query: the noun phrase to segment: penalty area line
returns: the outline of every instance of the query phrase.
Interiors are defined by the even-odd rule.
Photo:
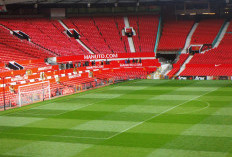
[[[191,101],[201,97],[210,93],[218,89],[219,88],[217,88],[213,90],[205,93],[194,98],[188,100],[184,102],[170,108],[158,114],[146,119],[145,120],[138,123],[134,125],[133,125],[130,127],[109,137],[106,139],[110,139],[123,133],[129,130],[142,124],[157,117],[170,111],[186,103],[191,102]]]

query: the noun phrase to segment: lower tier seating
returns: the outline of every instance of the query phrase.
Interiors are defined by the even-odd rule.
[[[232,55],[232,49],[231,45],[232,41],[232,24],[230,24],[223,38],[218,47],[211,49],[207,51],[203,54],[195,54],[188,64],[187,63],[185,70],[179,75],[184,76],[230,76],[232,75],[231,71]]]
[[[63,70],[59,70],[58,65],[49,66],[33,68],[33,66],[26,67],[31,70],[22,70],[12,71],[5,73],[0,73],[0,75],[6,79],[0,79],[0,110],[3,106],[3,93],[5,90],[5,100],[7,107],[14,106],[19,104],[19,86],[20,88],[20,92],[29,90],[32,91],[38,87],[32,86],[36,83],[46,82],[50,82],[51,97],[62,95],[72,94],[77,92],[98,86],[104,85],[108,83],[113,83],[119,81],[134,79],[146,79],[149,73],[156,71],[156,66],[158,65],[157,60],[153,60],[147,59],[143,60],[134,59],[130,60],[126,60],[116,61],[103,62],[102,61],[90,62],[90,66],[84,66],[68,69]],[[34,61],[30,61],[36,66],[40,65],[44,66],[43,62],[39,60]],[[23,65],[26,65],[25,61],[20,63]],[[21,86],[28,86],[22,90]],[[37,97],[44,97],[41,93]],[[45,97],[48,98],[48,92]],[[31,97],[26,97],[29,99]]]
[[[180,76],[232,76],[232,69],[231,65],[230,67],[207,67],[201,66],[203,67],[191,67],[189,66],[185,68],[187,69],[183,71]]]
[[[189,54],[181,54],[179,57],[179,61],[178,59],[177,63],[173,64],[173,69],[166,75],[170,76],[168,77],[171,78],[179,71],[181,66],[183,65],[187,58],[188,58]]]

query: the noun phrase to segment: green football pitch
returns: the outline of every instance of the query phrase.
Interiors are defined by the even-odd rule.
[[[26,157],[30,156],[41,157],[232,157],[232,81],[203,81],[159,80],[133,80],[88,91],[43,102],[30,105],[0,113],[0,157]]]

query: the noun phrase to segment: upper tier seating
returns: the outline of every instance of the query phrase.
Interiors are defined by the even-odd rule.
[[[117,26],[118,31],[121,35],[122,37],[121,37],[124,44],[124,46],[126,50],[126,52],[130,52],[130,49],[127,37],[128,36],[122,36],[122,29],[123,30],[125,26],[123,17],[121,16],[117,16],[113,19],[115,19],[115,22]]]
[[[164,24],[162,32],[162,36],[161,36],[158,48],[158,51],[177,51],[184,48],[186,40],[187,37],[194,23],[194,21],[165,21]]]
[[[21,40],[18,38],[10,34],[10,32],[1,26],[0,27],[0,56],[1,62],[13,61],[16,60],[27,60],[41,58],[45,58],[50,56],[52,55],[43,50],[38,48],[37,46],[33,45],[26,41]]]
[[[142,16],[129,16],[129,21],[130,27],[134,27],[133,28],[136,32],[136,36],[133,36],[133,40],[136,52],[153,52],[154,50],[156,39],[159,22],[159,16],[155,15],[144,15]]]
[[[6,27],[12,30],[19,30],[27,34],[30,38],[32,42],[43,48],[48,50],[47,53],[51,50],[51,53],[40,57],[48,57],[48,55],[61,56],[68,56],[88,54],[90,53],[83,47],[73,38],[69,38],[65,32],[65,30],[58,20],[52,20],[45,18],[15,18],[13,19],[0,19],[0,23]],[[68,28],[72,28],[77,30],[80,34],[80,40],[91,50],[95,53],[121,53],[130,52],[129,44],[126,36],[122,36],[122,31],[125,26],[122,16],[116,16],[114,17],[81,17],[65,19],[63,21]],[[142,16],[131,16],[130,19],[131,25],[136,31],[137,35],[133,37],[135,46],[137,52],[153,52],[154,49],[159,21],[159,16],[153,15],[146,15]],[[26,58],[24,59],[34,59],[32,58]]]
[[[186,65],[186,69],[180,74],[183,76],[192,76],[196,75],[201,76],[221,76],[226,75],[224,76],[232,75],[232,66],[231,68],[232,60],[232,45],[231,47],[232,39],[232,24],[230,24],[224,37],[218,47],[207,51],[203,54],[195,54],[191,61]]]
[[[224,21],[225,20],[219,19],[206,19],[208,20],[203,20],[199,22],[199,24],[194,33],[191,40],[191,44],[212,44],[220,29],[221,28]]]
[[[102,35],[99,31],[99,29],[96,25],[93,19],[88,17],[89,18],[82,17],[78,17],[80,18],[76,18],[64,19],[63,21],[67,26],[69,28],[73,28],[77,30],[81,37],[80,38],[81,41],[89,48],[94,52],[97,53],[110,53],[114,52],[112,50],[106,42]]]
[[[65,30],[57,20],[51,20],[44,18],[33,18],[21,19],[17,18],[19,19],[5,19],[0,20],[0,23],[13,30],[20,30],[29,35],[32,41],[37,44],[56,53],[58,55],[63,56],[72,55],[89,54],[76,40],[68,37],[64,32]]]
[[[69,27],[67,28],[72,28],[77,29],[81,36],[80,40],[95,53],[117,53],[130,52],[128,41],[126,36],[122,36],[122,30],[125,26],[123,19],[120,15],[115,17],[101,17],[85,18],[87,17],[63,19],[64,23]],[[150,15],[146,15],[144,16],[133,16],[129,17],[130,25],[132,27],[135,29],[137,35],[133,37],[135,47],[137,52],[153,52],[155,44],[159,20],[158,16]]]
[[[64,19],[63,21],[67,26],[69,28],[73,28],[75,29],[79,32],[81,37],[80,40],[95,53],[120,53],[129,52],[129,45],[126,37],[122,37],[122,30],[125,26],[123,21],[123,17],[118,16],[120,17],[95,17],[91,18],[87,17],[75,18]]]
[[[103,38],[105,39],[106,43],[113,52],[114,53],[124,53],[126,52],[125,45],[122,39],[122,32],[118,29],[114,19],[114,17],[94,17],[93,19]]]

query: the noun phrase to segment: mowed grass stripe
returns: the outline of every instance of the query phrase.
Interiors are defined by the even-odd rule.
[[[127,81],[116,84],[112,84],[114,85],[104,87],[91,90],[76,94],[60,97],[42,102],[37,103],[25,106],[19,108],[15,108],[10,110],[8,110],[4,112],[0,112],[0,116],[3,115],[9,115],[14,113],[17,112],[28,110],[39,107],[44,106],[51,105],[59,103],[68,102],[70,99],[73,103],[74,100],[78,99],[78,96],[82,95],[86,95],[86,94],[99,92],[108,90],[112,88],[114,88],[120,86],[133,84],[141,80],[134,80],[130,81]],[[92,100],[93,102],[96,100],[92,99],[87,99],[85,100],[90,101]],[[63,105],[59,106],[62,107],[62,106]],[[82,102],[83,104],[83,101]]]
[[[199,156],[209,153],[218,152],[217,154],[221,156],[229,152],[230,139],[230,116],[225,109],[218,115],[213,115],[223,108],[229,108],[231,101],[228,93],[219,101],[209,100],[199,99],[202,103],[198,102],[188,103],[175,108],[166,113],[167,110],[188,100],[184,98],[193,98],[207,92],[206,89],[214,89],[219,88],[219,91],[223,91],[220,87],[227,88],[225,92],[229,92],[228,87],[229,82],[223,81],[187,81],[153,80],[144,80],[122,85],[115,85],[111,88],[105,88],[104,93],[100,90],[93,94],[91,91],[89,96],[82,96],[74,95],[64,99],[56,100],[55,107],[51,104],[50,105],[36,106],[33,112],[36,114],[44,114],[41,120],[10,128],[4,128],[13,135],[1,134],[0,139],[3,139],[29,141],[26,145],[16,147],[11,150],[5,148],[5,155],[12,156],[22,156],[26,155],[41,156],[47,155],[52,156],[90,156],[96,154],[93,156],[105,156],[104,149],[109,154],[114,154],[111,156],[148,156],[158,149],[173,150],[173,156],[180,156],[188,151],[196,153],[199,151]],[[46,151],[42,153],[38,152],[34,147],[29,147],[35,143],[39,145],[42,140],[47,147],[40,147],[46,150],[53,149],[52,144],[57,142],[61,144],[65,142],[64,147],[68,147],[68,143],[75,144],[86,144],[89,146],[82,150],[76,152],[72,149],[78,149],[77,145],[71,146],[70,153],[65,154],[52,152],[50,154]],[[206,132],[203,130],[201,135],[196,134],[196,128],[199,123],[198,127],[204,129],[204,125],[221,125],[217,128],[223,133],[223,126],[228,126],[226,131],[227,139],[223,137],[216,137],[215,133],[210,136],[205,136]],[[129,128],[141,122],[162,112],[165,113],[140,125],[121,133],[121,130]],[[204,106],[204,102],[208,102],[213,104],[214,108],[210,110],[200,111],[196,111]],[[174,128],[168,127],[170,123],[179,127],[175,133],[171,134]],[[27,127],[27,135],[17,135],[12,133],[22,132]],[[195,90],[188,93],[187,87],[196,89],[199,88],[200,93]],[[78,139],[78,136],[94,137],[91,139]],[[216,92],[211,95],[211,93],[207,94],[207,98],[217,95]],[[212,141],[218,142],[221,146],[214,146]],[[107,138],[120,132],[120,134],[111,139]],[[9,115],[9,117],[20,118],[23,114],[16,116]],[[169,157],[170,151],[162,154]],[[55,115],[44,117],[44,115],[50,113]],[[166,97],[166,99],[160,100],[156,97]],[[166,132],[162,132],[162,126],[166,128]],[[182,100],[174,99],[172,96],[176,96]],[[23,149],[30,149],[31,152],[23,151]],[[103,141],[93,138],[105,138]],[[191,148],[191,142],[197,143]],[[211,142],[208,146],[204,146],[208,141]],[[186,145],[181,148],[183,140]],[[122,90],[117,88],[127,86]],[[56,109],[65,104],[67,106]],[[138,153],[131,153],[134,149]],[[128,87],[132,89],[125,92]],[[167,90],[162,90],[162,87],[167,88]],[[216,102],[222,102],[221,106]],[[200,139],[199,145],[196,139]],[[224,94],[219,92],[219,96]],[[25,113],[25,118],[29,118]],[[189,134],[184,131],[189,130]],[[112,99],[105,98],[110,96]],[[88,106],[84,105],[95,103]],[[151,124],[148,128],[147,123]],[[78,108],[79,105],[84,107]],[[212,119],[216,124],[212,123]],[[221,145],[224,141],[225,145]],[[175,144],[180,146],[172,146]]]
[[[40,157],[45,156],[49,157],[66,156],[71,156],[88,148],[92,146],[89,144],[68,143],[56,142],[52,142],[36,141],[29,144],[23,146],[19,148],[17,148],[6,153],[6,155],[10,155],[9,156],[17,154],[17,155],[22,156],[31,156]]]
[[[84,116],[82,116],[82,114],[77,113],[77,115],[79,115],[83,120]],[[25,116],[23,112],[21,112],[22,114],[21,114],[22,117],[23,115]],[[92,114],[86,114],[85,112],[84,115],[92,115]],[[49,112],[50,111],[44,110],[46,114],[46,112]],[[32,109],[32,113],[33,113],[33,110],[35,110],[36,111],[36,109]],[[69,112],[65,112],[68,113],[68,115],[70,115],[70,113]],[[37,116],[37,114],[35,114],[34,116]],[[44,114],[41,114],[41,116]],[[141,116],[138,116],[138,117],[141,117]],[[32,116],[33,114],[31,114]],[[124,115],[123,117],[125,117]],[[132,119],[133,119],[133,116]],[[105,99],[104,99],[105,100]],[[99,101],[98,102],[99,102]],[[89,105],[89,104],[88,104]],[[59,110],[58,110],[59,111]],[[27,111],[28,112],[28,111]],[[30,111],[29,111],[30,112]],[[29,115],[30,115],[30,114]],[[27,115],[28,116],[28,115]],[[134,116],[134,115],[133,115]],[[117,117],[117,116],[116,116]],[[46,121],[46,120],[45,121]],[[78,124],[78,123],[77,124]]]
[[[174,156],[181,157],[179,156],[190,157],[226,157],[227,153],[220,152],[206,151],[198,151],[188,150],[172,149],[166,149],[162,148],[164,149],[157,149],[153,152],[148,155],[147,157],[161,157]]]
[[[137,142],[135,141],[139,141],[141,142],[138,138],[133,142],[131,139],[134,139],[131,137],[132,138],[121,137],[123,138],[118,137],[118,138],[110,140],[111,141],[107,144],[111,144],[115,146],[118,141],[121,145],[123,145],[124,146],[129,143],[131,144],[126,146],[132,147],[133,144]],[[187,149],[188,150],[182,150],[184,152],[196,152],[194,153],[199,155],[197,156],[206,156],[211,154],[215,154],[214,153],[220,156],[224,156],[227,154],[225,153],[215,153],[215,152],[210,150],[208,151],[199,151],[199,154],[198,152],[197,154],[198,151],[191,151]],[[148,141],[149,144],[148,145],[151,144],[151,145],[155,143],[157,141],[159,141],[159,138],[154,138],[151,143],[150,143],[148,139],[153,139],[151,138],[153,137],[149,137],[149,138],[146,139],[148,140],[143,140],[146,141],[146,145]],[[200,122],[204,119],[208,117],[207,115],[206,115],[202,117],[196,121],[196,125],[199,121]],[[176,153],[178,154],[174,154],[174,156],[181,156],[180,153]],[[143,147],[144,148],[143,142],[139,148]],[[164,156],[169,156],[170,153],[168,153]],[[135,135],[134,137],[140,137],[139,135]],[[129,141],[126,141],[122,139],[128,139],[126,140],[130,139]],[[118,139],[122,140],[122,143],[121,141],[119,142]],[[176,149],[171,149],[175,152]],[[190,122],[192,117],[188,119],[190,120]],[[226,146],[230,146],[228,144],[228,142]],[[216,147],[212,147],[215,149],[216,151]],[[192,126],[190,123],[189,127]],[[187,153],[182,153],[182,155],[185,154]],[[177,137],[179,136],[175,136],[173,138]],[[165,139],[164,137],[161,141]],[[222,139],[218,138],[221,140],[224,140]],[[181,152],[181,149],[180,151],[179,149],[179,152]],[[157,136],[160,137],[160,135]],[[189,141],[188,138],[187,141]],[[141,136],[143,137],[142,134]],[[117,154],[116,151],[115,153]],[[183,118],[185,118],[184,116]],[[153,129],[155,129],[154,127]],[[167,127],[166,129],[168,129]],[[125,134],[127,134],[126,132]],[[213,136],[212,138],[214,138]],[[154,143],[152,143],[153,141]],[[197,143],[196,141],[195,143]],[[221,149],[220,151],[222,151]],[[195,139],[195,136],[194,137]],[[203,152],[205,153],[202,153]]]
[[[174,109],[175,109],[185,104],[186,103],[191,102],[191,101],[196,99],[209,93],[213,91],[209,91],[209,92],[203,94],[196,97],[194,97],[186,101],[183,101],[185,102],[179,104],[167,109],[168,110],[165,110],[161,112],[160,113],[146,119],[145,120],[138,123],[126,129],[121,131],[121,132],[114,135],[109,138],[113,138],[131,129],[147,122],[148,121],[149,121],[166,113],[173,110]],[[215,88],[214,90],[216,90]]]

